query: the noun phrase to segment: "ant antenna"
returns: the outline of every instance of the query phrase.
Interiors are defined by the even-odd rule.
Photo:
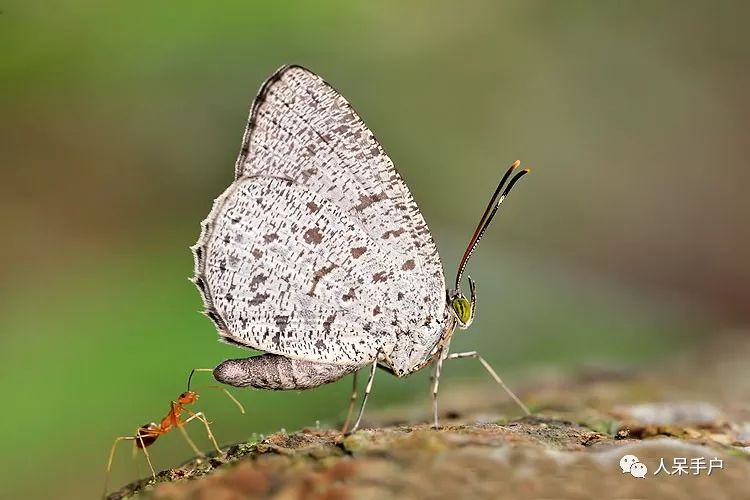
[[[226,388],[214,385],[207,385],[202,387],[213,389],[217,389],[222,391],[232,401],[236,404],[242,414],[246,413],[244,407]],[[194,368],[191,372],[188,378],[187,390],[190,391],[191,389],[191,383],[193,375],[197,372],[213,372],[213,369],[207,368]]]
[[[465,251],[459,265],[456,277],[455,286],[456,291],[460,290],[460,284],[467,264],[477,246],[502,203],[509,194],[511,190],[520,178],[530,172],[530,169],[524,169],[515,174],[507,185],[505,185],[514,170],[520,166],[520,161],[516,160],[505,173],[502,178],[490,200],[482,216]]]
[[[190,391],[192,377],[196,371],[204,371],[204,369],[192,369],[188,378],[187,386],[187,390]]]

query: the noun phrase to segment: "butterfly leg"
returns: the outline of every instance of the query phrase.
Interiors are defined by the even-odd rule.
[[[376,370],[378,365],[378,361],[377,356],[372,364],[370,372],[364,394],[362,402],[357,419],[354,425],[349,433],[355,432],[358,428],[360,424],[369,395],[371,391],[373,383]]]
[[[531,413],[527,407],[510,389],[502,380],[487,361],[475,351],[469,351],[471,352],[456,353],[448,355],[446,359],[457,359],[470,358],[477,359],[487,371],[490,375],[507,393],[523,411],[527,415],[531,415]]]
[[[438,402],[437,398],[439,385],[439,381],[441,373],[443,360],[446,359],[441,351],[438,357],[437,361],[435,362],[435,366],[434,373],[432,379],[432,398],[433,416],[434,418],[433,423],[433,427],[437,429],[439,427],[438,416]]]
[[[357,388],[358,371],[355,371],[352,378],[353,382],[351,395],[346,417],[343,425],[341,430],[342,434],[346,434],[350,423],[355,403],[358,395]]]

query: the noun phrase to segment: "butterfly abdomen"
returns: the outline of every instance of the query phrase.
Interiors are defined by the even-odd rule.
[[[274,354],[265,354],[243,359],[234,359],[226,360],[215,368],[213,372],[215,379],[220,382],[237,387],[251,387],[269,390],[298,390],[307,389],[335,381],[359,368],[353,365],[341,365],[313,362],[294,359]]]

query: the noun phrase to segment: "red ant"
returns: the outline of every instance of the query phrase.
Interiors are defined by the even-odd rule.
[[[179,429],[188,444],[198,456],[204,456],[189,436],[183,426],[193,420],[199,420],[205,426],[208,437],[216,450],[220,453],[222,452],[214,437],[207,419],[203,412],[194,412],[184,407],[196,402],[199,396],[195,391],[190,390],[190,385],[193,374],[198,371],[213,371],[209,369],[193,369],[188,379],[188,390],[180,394],[176,401],[171,401],[168,413],[158,424],[153,422],[139,427],[133,436],[122,436],[115,439],[110,452],[105,475],[105,495],[114,455],[117,445],[122,441],[133,441],[133,456],[139,448],[143,451],[155,482],[156,474],[146,448],[150,446],[161,436],[169,432],[175,428]],[[208,386],[206,387],[222,390],[238,407],[243,415],[245,410],[241,403],[230,393],[225,388],[216,386]],[[183,412],[189,416],[185,420],[182,416]]]

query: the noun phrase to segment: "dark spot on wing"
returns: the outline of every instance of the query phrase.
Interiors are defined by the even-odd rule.
[[[374,317],[380,314],[381,312],[381,310],[379,306],[375,306],[372,313]]]
[[[312,281],[311,288],[306,294],[310,296],[314,296],[315,290],[320,280],[338,266],[332,263],[328,266],[315,271]]]
[[[306,205],[310,213],[314,213],[318,211],[320,208],[320,206],[314,202],[311,201],[306,204]]]
[[[264,240],[266,243],[270,243],[278,239],[278,237],[277,233],[271,233],[263,236]]]
[[[402,270],[406,271],[411,270],[415,268],[415,261],[412,259],[408,259],[402,266]]]
[[[367,248],[367,247],[362,246],[364,247],[357,247],[351,248],[351,254],[354,259],[358,258],[366,252]]]
[[[403,300],[404,296],[403,292],[398,292],[397,297],[398,300]]]
[[[257,293],[249,302],[249,304],[254,305],[258,305],[263,303],[269,298],[269,294],[265,293]]]
[[[262,253],[259,249],[253,249],[251,252],[251,253],[256,259],[260,259],[261,258],[263,254]]]
[[[289,317],[287,316],[281,315],[277,315],[274,319],[276,327],[277,327],[281,335],[284,335],[286,328],[288,324]]]
[[[316,175],[318,171],[317,168],[312,168],[306,169],[302,171],[302,175],[304,179],[304,181],[307,181],[311,176]]]
[[[374,283],[382,282],[386,282],[387,281],[389,277],[387,273],[380,271],[382,272],[375,273],[372,278]]]
[[[322,242],[322,235],[318,227],[314,227],[316,228],[311,228],[306,231],[303,236],[304,240],[306,243],[318,245]]]
[[[334,321],[336,317],[336,313],[333,313],[324,320],[323,325],[322,325],[325,332],[329,333],[331,330],[331,326]]]
[[[258,285],[266,282],[268,278],[268,276],[261,274],[256,274],[251,280],[249,286],[252,289],[256,289]]]
[[[352,288],[350,288],[348,293],[342,296],[342,298],[344,301],[348,301],[353,300],[356,298],[356,294],[354,289]]]
[[[387,198],[387,195],[383,192],[371,195],[360,195],[359,200],[359,204],[354,207],[355,210],[360,211],[364,210],[370,206],[375,203],[383,200]]]
[[[404,233],[406,229],[400,228],[402,229],[395,230],[391,230],[387,231],[382,235],[382,239],[388,239],[391,237],[397,237]]]
[[[320,339],[316,341],[315,346],[317,349],[321,350],[321,351],[325,349],[326,345],[325,342],[321,339]]]

